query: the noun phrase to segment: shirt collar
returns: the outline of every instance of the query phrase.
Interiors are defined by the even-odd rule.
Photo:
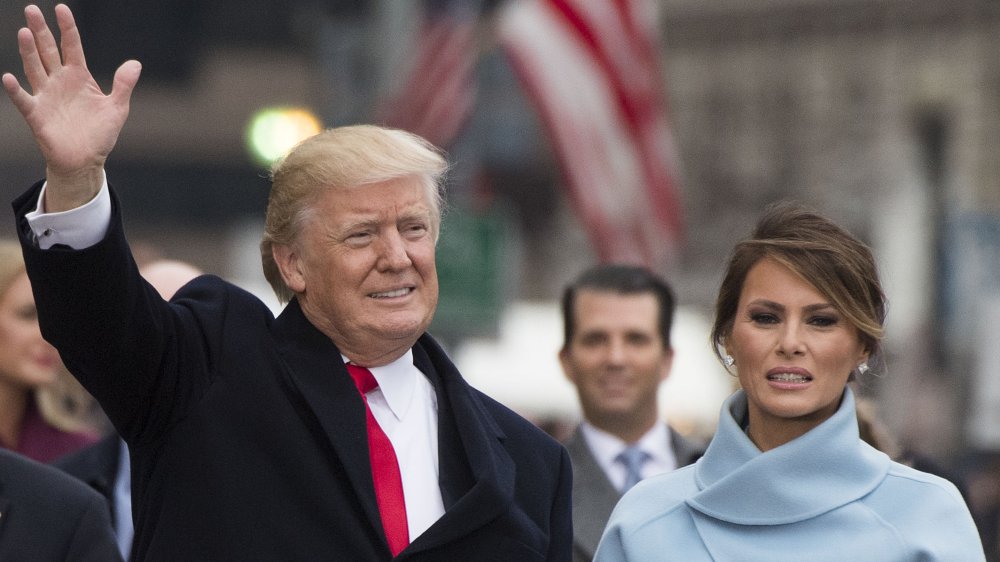
[[[376,399],[377,394],[381,394],[388,408],[398,420],[402,419],[410,407],[417,383],[416,377],[420,374],[413,362],[413,354],[411,349],[398,359],[386,365],[368,368],[378,384],[378,388],[368,393],[369,399]],[[342,356],[345,364],[349,362],[347,358]]]
[[[607,466],[613,464],[616,458],[629,444],[618,437],[583,421],[581,425],[581,430],[586,441],[600,464]],[[647,453],[655,461],[673,465],[676,464],[673,453],[669,448],[669,439],[666,423],[656,422],[636,443],[640,449]]]

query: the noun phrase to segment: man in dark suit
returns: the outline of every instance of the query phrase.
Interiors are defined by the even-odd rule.
[[[134,558],[140,560],[570,560],[572,530],[570,511],[571,468],[566,450],[534,426],[469,386],[427,330],[438,300],[434,247],[440,224],[439,184],[447,165],[439,151],[409,133],[370,126],[334,128],[304,141],[275,166],[261,250],[266,278],[287,306],[277,318],[258,298],[213,276],[198,277],[166,302],[140,276],[125,240],[117,197],[106,183],[103,165],[127,117],[129,98],[139,76],[140,64],[129,60],[117,70],[111,94],[104,96],[86,68],[79,36],[69,8],[59,4],[60,50],[37,7],[26,8],[27,27],[17,35],[31,94],[10,74],[3,75],[4,88],[31,128],[46,160],[46,178],[13,203],[44,334],[60,351],[68,367],[98,400],[131,451],[135,525]]]
[[[574,560],[591,561],[613,508],[625,491],[640,479],[693,463],[705,451],[701,445],[686,439],[660,419],[657,404],[659,385],[669,376],[673,355],[670,339],[675,303],[672,291],[666,282],[645,268],[626,265],[600,265],[583,272],[563,293],[564,343],[558,356],[565,375],[576,387],[584,419],[566,444],[572,461],[574,474],[573,493]]]
[[[131,502],[129,462],[127,446],[117,434],[113,433],[96,443],[54,461],[52,465],[87,485],[103,497],[107,506],[119,551],[124,559],[128,559],[134,531],[131,516]]]
[[[38,463],[11,451],[0,449],[0,560],[9,561],[56,562],[71,561],[90,562],[109,562],[121,559],[116,546],[105,504],[95,492],[72,478],[49,466]]]

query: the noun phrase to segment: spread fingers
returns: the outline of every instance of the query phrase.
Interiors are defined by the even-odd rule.
[[[82,67],[86,67],[86,63],[79,30],[75,23],[75,19],[70,9],[65,4],[58,4],[55,9],[57,20],[60,30],[63,63],[66,65],[77,65]]]
[[[30,5],[25,8],[25,17],[33,39],[36,56],[46,72],[50,73],[61,67],[61,58],[55,38],[48,26],[40,9],[35,5]],[[24,46],[20,40],[21,36],[19,32],[19,46],[22,50],[22,61],[25,58]],[[24,60],[26,67],[28,61]]]

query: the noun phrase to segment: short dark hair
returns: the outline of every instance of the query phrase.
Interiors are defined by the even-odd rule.
[[[602,264],[587,269],[565,288],[561,302],[564,325],[564,350],[568,347],[572,340],[576,330],[575,303],[578,292],[584,290],[615,293],[622,295],[653,294],[658,303],[659,331],[664,348],[671,348],[670,335],[676,303],[673,291],[666,281],[648,269],[640,266],[617,264]]]

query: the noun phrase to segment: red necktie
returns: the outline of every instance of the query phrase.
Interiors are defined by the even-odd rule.
[[[366,404],[366,418],[370,460],[378,505],[384,530],[391,551],[394,557],[409,544],[408,529],[404,497],[399,466],[392,444],[376,420],[367,401],[366,393],[379,386],[369,369],[348,363],[347,368]]]

